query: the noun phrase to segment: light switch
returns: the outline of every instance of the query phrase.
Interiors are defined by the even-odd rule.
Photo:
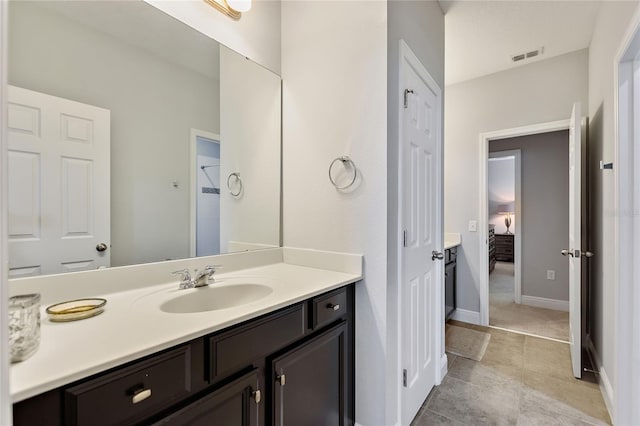
[[[554,270],[547,270],[547,279],[550,280],[555,280],[556,278],[556,271]]]
[[[468,224],[468,230],[471,232],[477,232],[477,221],[475,220],[470,220]]]

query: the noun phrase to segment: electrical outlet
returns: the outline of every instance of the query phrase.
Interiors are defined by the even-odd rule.
[[[468,224],[468,230],[471,232],[477,232],[477,221],[475,220],[470,220]]]
[[[555,280],[556,278],[556,271],[554,270],[547,270],[547,279],[550,280]]]

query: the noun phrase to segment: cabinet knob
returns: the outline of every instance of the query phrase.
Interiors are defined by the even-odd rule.
[[[334,304],[330,303],[326,305],[327,309],[330,309],[334,311],[338,311],[340,309],[340,305],[338,304]]]
[[[252,393],[252,396],[256,404],[259,404],[261,401],[261,391],[259,390],[257,390]]]
[[[132,400],[132,404],[136,404],[145,400],[151,397],[152,393],[151,389],[141,389],[137,391],[133,394]]]
[[[286,378],[285,374],[281,374],[276,376],[276,380],[278,381],[280,385],[284,387],[286,383]]]

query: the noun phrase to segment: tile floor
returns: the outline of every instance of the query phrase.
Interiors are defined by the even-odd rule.
[[[490,310],[489,308],[490,325],[494,326],[567,341],[569,340],[569,316],[568,312],[545,309],[514,303],[514,264],[506,262],[497,262],[494,270],[490,275]]]
[[[452,425],[599,425],[611,423],[597,383],[587,380],[577,380],[573,378],[568,344],[500,330],[452,321],[449,323],[491,333],[491,338],[483,359],[479,362],[449,355],[449,371],[442,384],[433,389],[411,426]]]

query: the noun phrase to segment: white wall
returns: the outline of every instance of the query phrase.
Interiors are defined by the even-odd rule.
[[[7,203],[7,159],[8,153],[6,120],[2,119],[0,123],[0,338],[4,342],[9,341],[8,312],[8,260]],[[7,34],[6,30],[8,21],[8,2],[1,2],[0,7],[0,113],[2,117],[6,117],[7,111],[7,77],[8,71],[6,66],[7,62]],[[12,415],[9,382],[9,349],[7,344],[1,344],[0,349],[0,424],[12,424]]]
[[[500,157],[494,158],[492,155],[488,165],[488,194],[489,224],[495,225],[495,233],[501,234],[506,232],[507,228],[505,224],[505,215],[499,213],[504,210],[500,206],[507,205],[513,206],[511,211],[515,212],[515,159],[513,156],[509,157]],[[511,218],[512,221],[509,230],[511,233],[515,233],[515,225],[518,218],[512,213]]]
[[[461,233],[462,239],[462,248],[458,253],[458,306],[463,309],[479,312],[480,260],[480,249],[479,232],[468,232],[468,220],[479,220],[479,137],[480,133],[546,122],[569,119],[573,102],[578,101],[587,106],[587,79],[588,53],[586,49],[521,67],[453,85],[446,87],[445,98],[445,231]]]
[[[159,57],[145,50],[67,18],[34,2],[14,2],[10,9],[10,36],[13,40],[9,54],[9,84],[111,110],[111,264],[115,266],[189,257],[189,203],[189,141],[190,127],[217,133],[219,126],[219,84],[217,80]],[[201,40],[211,45],[212,53],[217,53],[217,44],[202,35]],[[176,22],[178,32],[188,28]],[[179,189],[172,186],[173,180],[180,182]],[[149,13],[162,14],[149,6]],[[46,61],[46,72],[41,66]]]
[[[220,248],[222,253],[230,251],[229,242],[256,243],[278,247],[280,243],[280,195],[281,151],[281,78],[275,74],[266,71],[260,66],[222,45],[220,49],[220,135],[221,181],[222,185],[220,202],[221,238]],[[242,189],[238,197],[232,196],[227,186],[227,181],[230,173],[240,173]],[[236,193],[240,188],[231,177],[232,188]]]
[[[522,295],[565,301],[569,301],[569,266],[566,258],[560,255],[561,250],[568,248],[569,216],[568,130],[490,141],[489,152],[520,149],[521,153],[521,197]],[[555,270],[556,280],[547,280],[547,270]]]
[[[271,70],[279,74],[281,69],[281,46],[280,31],[281,9],[280,0],[254,0],[250,11],[243,13],[241,19],[236,21],[225,15],[201,0],[144,0],[148,3],[169,14],[219,42]]]
[[[389,324],[389,331],[387,335],[387,348],[394,348],[388,352],[387,359],[387,400],[386,425],[397,424],[400,420],[398,397],[401,367],[397,355],[397,348],[399,344],[399,337],[397,332],[398,304],[397,266],[398,246],[398,164],[399,146],[398,139],[400,99],[399,95],[403,89],[399,87],[399,41],[403,38],[444,92],[444,16],[437,2],[431,1],[392,0],[387,2],[388,19],[387,84],[387,145],[387,272],[387,316]]]
[[[605,397],[610,405],[615,398],[616,375],[626,373],[616,369],[615,336],[616,323],[615,318],[616,308],[614,278],[614,213],[614,172],[603,172],[599,170],[598,164],[600,160],[607,162],[614,161],[614,86],[613,82],[614,60],[630,19],[638,7],[638,1],[612,1],[602,3],[589,50],[589,97],[588,110],[590,121],[588,142],[590,151],[589,170],[591,229],[592,238],[590,250],[596,254],[591,261],[592,266],[591,309],[591,328],[589,332],[604,371],[601,375],[606,390]]]
[[[386,95],[387,73],[387,2],[352,1],[348,2],[305,1],[301,2],[282,2],[283,140],[284,246],[362,253],[365,257],[364,281],[356,287],[356,422],[366,426],[382,424],[385,414],[385,394],[388,384],[385,380],[387,326],[387,237],[386,233],[387,221],[387,148]],[[340,192],[328,181],[327,170],[333,159],[348,154],[355,163],[361,177],[352,191]]]

